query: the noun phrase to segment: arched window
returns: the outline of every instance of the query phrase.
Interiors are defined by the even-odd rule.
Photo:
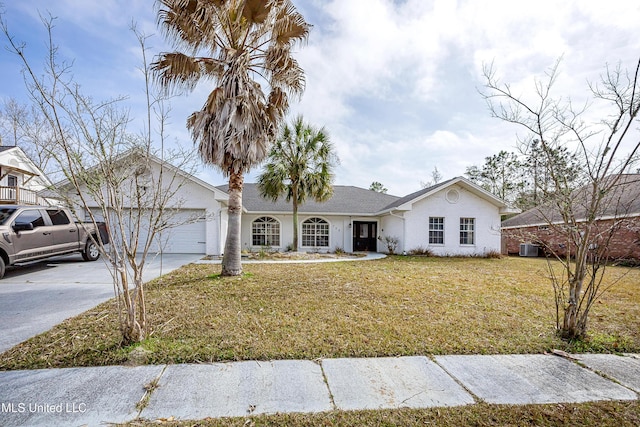
[[[311,218],[306,220],[302,224],[302,247],[329,247],[329,223],[321,218]]]
[[[269,217],[261,217],[253,221],[252,226],[252,246],[280,246],[280,223],[275,218]]]

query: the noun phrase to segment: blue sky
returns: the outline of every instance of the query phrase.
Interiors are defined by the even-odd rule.
[[[517,128],[492,118],[478,91],[483,85],[482,64],[493,62],[503,80],[512,83],[516,92],[530,97],[535,77],[540,77],[562,55],[561,74],[556,86],[557,94],[582,102],[588,92],[587,81],[597,81],[608,63],[634,68],[640,55],[638,31],[640,3],[626,0],[593,1],[413,0],[292,0],[313,27],[308,43],[295,54],[306,72],[307,86],[303,99],[292,105],[290,116],[301,114],[314,125],[326,127],[342,161],[336,172],[336,184],[366,187],[373,181],[381,181],[392,194],[403,195],[419,189],[421,182],[428,181],[435,166],[445,179],[464,174],[465,169],[502,149],[515,150]],[[54,35],[60,54],[73,63],[74,76],[85,92],[99,99],[126,95],[133,115],[141,115],[142,81],[138,70],[141,52],[129,27],[133,20],[150,38],[151,54],[168,49],[156,27],[153,0],[0,0],[4,5],[5,19],[16,39],[25,41],[31,61],[42,63],[46,36],[38,13],[57,17]],[[200,108],[210,88],[203,83],[191,94],[173,100],[170,127],[171,139],[188,148],[193,146],[185,127],[186,116]],[[0,54],[0,102],[10,97],[27,101],[18,58],[1,49]],[[216,185],[225,183],[225,179],[213,169],[204,166],[198,176]],[[247,176],[247,182],[255,181],[258,169]]]

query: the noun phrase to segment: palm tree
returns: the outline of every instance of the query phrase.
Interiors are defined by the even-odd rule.
[[[294,45],[307,39],[310,27],[289,0],[158,0],[158,21],[166,36],[175,43],[176,50],[182,49],[187,52],[162,53],[153,65],[157,81],[167,89],[182,88],[192,91],[200,80],[212,80],[214,87],[202,109],[193,113],[186,121],[203,162],[217,166],[229,180],[228,229],[222,264],[222,276],[238,275],[242,274],[240,238],[244,174],[264,160],[289,107],[288,95],[301,95],[304,89],[304,72],[293,57],[291,50]]]
[[[263,172],[258,179],[258,187],[262,196],[271,199],[275,202],[280,196],[286,195],[286,202],[291,201],[293,206],[293,244],[294,250],[298,251],[298,206],[306,201],[308,196],[319,202],[328,200],[332,195],[333,168],[338,161],[327,133],[324,128],[318,130],[305,123],[300,115],[293,122],[291,127],[285,124],[278,139],[271,149]]]

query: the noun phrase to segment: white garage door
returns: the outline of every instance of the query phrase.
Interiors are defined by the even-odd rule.
[[[164,253],[185,253],[204,254],[206,251],[206,231],[205,210],[182,210],[181,212],[168,218],[167,221],[175,226],[166,229],[159,233],[156,233],[155,239],[150,248],[150,253],[157,253],[161,251]],[[139,238],[139,251],[142,251],[147,238],[148,230],[148,225],[143,218]],[[133,228],[134,224],[125,224],[125,229],[129,229]],[[101,220],[101,215],[96,209],[95,214],[97,219]],[[129,215],[123,215],[126,221]],[[134,211],[133,217],[137,216]],[[131,240],[134,236],[129,236]]]
[[[206,224],[203,210],[186,210],[171,218],[170,223],[175,224],[175,227],[164,230],[156,235],[156,240],[159,246],[156,244],[152,246],[152,251],[156,252],[160,247],[163,253],[187,253],[204,254],[206,250]]]

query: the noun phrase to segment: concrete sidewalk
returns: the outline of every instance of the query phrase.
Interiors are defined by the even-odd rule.
[[[640,355],[575,355],[573,360],[553,355],[523,355],[453,356],[344,359],[256,361],[204,364],[187,364],[131,367],[119,366],[0,372],[0,426],[99,425],[128,422],[138,418],[152,420],[173,417],[177,419],[192,420],[210,417],[240,417],[255,414],[398,408],[422,408],[469,405],[480,402],[496,404],[522,404],[563,403],[605,400],[637,400],[640,395]]]

